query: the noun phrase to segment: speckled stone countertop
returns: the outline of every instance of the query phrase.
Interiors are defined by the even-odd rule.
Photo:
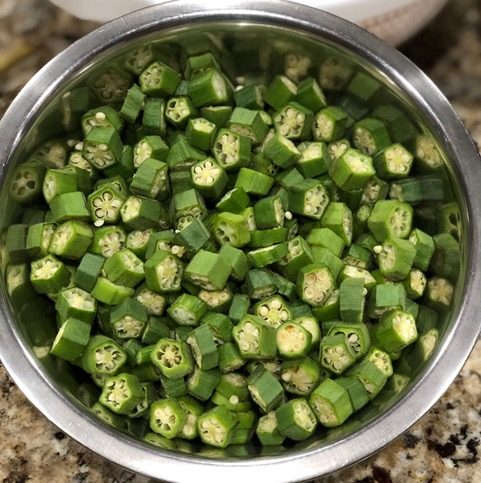
[[[405,434],[375,456],[328,479],[333,482],[360,483],[419,482],[480,483],[481,479],[480,441],[481,435],[481,342],[478,343],[466,365],[449,390],[433,409]],[[0,363],[0,483],[43,482],[147,482],[146,478],[134,475],[107,462],[85,449],[65,435],[43,417],[25,398],[10,379]],[[438,18],[419,36],[403,47],[403,51],[427,72],[450,99],[475,139],[481,144],[481,2],[477,0],[452,0]],[[44,0],[0,0],[0,116],[21,87],[46,61],[74,40],[92,29],[96,25],[75,20],[51,6]]]

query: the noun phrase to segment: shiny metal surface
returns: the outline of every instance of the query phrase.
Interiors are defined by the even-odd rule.
[[[16,321],[8,302],[3,285],[1,292],[0,357],[15,382],[38,409],[65,432],[88,448],[106,458],[139,473],[171,482],[209,481],[213,482],[296,482],[328,474],[366,457],[386,445],[410,426],[430,408],[449,386],[467,358],[480,331],[481,291],[480,243],[481,237],[481,195],[478,184],[481,179],[481,165],[476,149],[455,113],[437,88],[409,61],[396,51],[354,25],[325,13],[287,2],[263,0],[258,1],[236,0],[223,7],[216,1],[207,0],[201,3],[193,1],[175,1],[128,15],[100,28],[63,52],[36,75],[19,95],[0,122],[0,186],[5,187],[10,167],[43,138],[60,127],[57,109],[61,94],[97,71],[99,67],[133,46],[159,38],[194,43],[200,33],[225,34],[240,57],[251,39],[255,48],[262,49],[266,44],[297,46],[316,54],[327,49],[367,70],[384,83],[397,101],[411,110],[416,121],[432,133],[446,157],[464,222],[463,265],[452,310],[442,330],[442,336],[433,356],[399,400],[391,401],[379,410],[373,405],[346,426],[274,456],[260,456],[255,453],[238,456],[201,451],[198,455],[175,453],[153,448],[104,425],[89,413],[69,394],[68,383],[53,376],[37,359],[22,328]],[[0,221],[3,228],[14,218],[16,210],[8,205],[4,187],[0,192]]]

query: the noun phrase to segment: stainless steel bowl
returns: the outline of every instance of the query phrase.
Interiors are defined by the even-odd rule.
[[[3,228],[13,221],[19,210],[7,198],[6,185],[13,166],[20,161],[41,141],[61,129],[63,118],[59,115],[63,94],[99,72],[121,55],[148,42],[161,40],[193,48],[208,37],[214,44],[228,46],[233,54],[229,59],[234,70],[236,63],[244,74],[256,77],[277,72],[281,67],[284,52],[295,51],[308,52],[315,61],[326,55],[337,57],[370,74],[381,82],[390,101],[403,106],[420,128],[431,132],[444,155],[463,221],[462,252],[462,268],[451,310],[440,326],[441,337],[429,362],[414,375],[408,388],[399,396],[367,408],[347,425],[270,456],[258,455],[255,448],[243,448],[244,453],[225,453],[201,449],[195,454],[176,453],[151,447],[103,424],[89,413],[72,395],[72,381],[67,373],[55,374],[54,365],[44,365],[37,358],[23,326],[8,300],[3,283],[1,292],[0,353],[3,363],[18,386],[44,415],[69,435],[96,453],[133,471],[172,482],[209,481],[213,483],[254,481],[273,482],[294,482],[328,474],[364,458],[383,447],[413,424],[433,405],[449,386],[469,355],[480,330],[481,296],[481,267],[480,262],[481,220],[481,165],[476,149],[455,113],[441,93],[422,72],[398,52],[356,26],[323,12],[287,2],[263,0],[235,0],[224,6],[215,1],[176,1],[130,14],[100,28],[68,48],[40,71],[19,94],[0,123],[0,219]]]

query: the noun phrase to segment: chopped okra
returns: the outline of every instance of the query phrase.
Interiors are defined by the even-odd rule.
[[[299,50],[283,52],[284,72],[273,71],[270,81],[235,70],[236,55],[218,57],[219,45],[211,41],[192,50],[170,45],[141,46],[62,98],[60,124],[66,131],[38,146],[11,171],[8,193],[16,205],[2,242],[6,290],[34,345],[36,355],[74,366],[82,381],[78,396],[105,422],[160,448],[191,453],[199,442],[231,455],[247,454],[252,442],[276,449],[309,438],[319,427],[338,427],[382,392],[381,399],[401,392],[434,352],[442,333],[441,322],[459,295],[456,283],[463,265],[464,219],[442,166],[446,164],[437,139],[415,125],[411,117],[382,94],[380,82],[351,64],[329,56],[317,67],[313,55]],[[272,61],[261,46],[261,55],[252,61],[264,69]]]

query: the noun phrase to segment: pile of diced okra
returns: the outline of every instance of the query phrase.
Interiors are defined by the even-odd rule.
[[[416,132],[404,112],[389,104],[368,105],[380,90],[378,82],[359,71],[347,75],[333,58],[324,62],[317,77],[277,75],[267,86],[253,84],[234,87],[211,52],[187,57],[177,64],[139,56],[125,71],[111,67],[85,87],[76,88],[62,97],[63,120],[79,133],[44,143],[27,161],[17,167],[10,186],[11,198],[27,208],[21,222],[7,229],[6,246],[11,260],[7,272],[7,288],[13,301],[22,299],[31,287],[55,306],[57,326],[44,351],[71,363],[83,375],[80,397],[101,419],[163,448],[181,448],[190,439],[220,448],[256,441],[265,446],[282,445],[285,440],[304,441],[319,427],[339,426],[384,390],[390,397],[407,386],[411,374],[430,357],[438,337],[438,315],[449,309],[460,262],[458,207],[449,198],[442,158],[431,137]]]

